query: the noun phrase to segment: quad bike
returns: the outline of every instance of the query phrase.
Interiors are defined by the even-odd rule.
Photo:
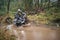
[[[16,18],[13,20],[15,25],[18,26],[20,26],[26,23],[27,23],[27,17],[24,18],[20,17],[18,18]]]

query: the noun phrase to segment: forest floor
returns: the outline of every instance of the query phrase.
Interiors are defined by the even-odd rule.
[[[52,27],[50,25],[50,27],[46,25],[43,24],[37,25],[35,23],[31,22],[32,23],[29,23],[25,25],[18,27],[16,27],[16,26],[12,24],[13,25],[9,25],[8,24],[7,29],[9,29],[12,34],[16,36],[16,40],[60,40],[59,36],[60,38],[60,28]]]
[[[6,26],[6,29],[8,29],[9,32],[10,32],[11,35],[15,35],[16,36],[16,40],[60,40],[60,28],[54,26],[48,26],[48,25],[43,24],[43,23],[47,23],[47,21],[46,21],[43,16],[43,20],[40,22],[41,19],[42,19],[42,17],[35,15],[35,16],[29,16],[28,19],[31,20],[29,23],[21,26],[17,27],[14,24],[11,24]],[[33,22],[31,22],[33,20]],[[43,23],[42,22],[43,22]]]

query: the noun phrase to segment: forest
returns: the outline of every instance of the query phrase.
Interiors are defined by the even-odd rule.
[[[33,40],[33,38],[31,38],[28,36],[30,39],[24,39],[25,37],[24,34],[23,35],[24,37],[22,39],[21,38],[19,39],[19,35],[17,39],[16,38],[15,36],[17,36],[17,33],[16,33],[16,35],[13,35],[14,33],[13,32],[15,32],[16,31],[16,32],[18,32],[19,30],[22,30],[27,33],[27,35],[28,35],[28,33],[32,33],[30,32],[31,31],[29,27],[25,28],[25,26],[32,26],[32,28],[35,28],[34,30],[40,30],[40,31],[43,30],[43,28],[45,29],[47,29],[47,28],[52,28],[54,30],[54,32],[56,31],[58,31],[56,32],[57,34],[60,35],[59,33],[60,33],[60,0],[0,0],[0,40],[20,40],[21,39],[21,40]],[[26,13],[27,21],[28,23],[24,25],[22,25],[23,26],[23,28],[20,28],[18,29],[18,28],[16,28],[16,26],[14,25],[13,20],[14,20],[15,15],[17,13],[18,9],[22,10],[22,12],[25,12]],[[10,30],[10,29],[8,30],[8,29],[6,29],[6,27],[9,28],[7,27],[8,25],[13,25],[14,27]],[[60,36],[56,37],[57,38],[56,40],[60,40],[59,38]],[[43,27],[41,30],[38,28],[38,25],[39,27]],[[47,28],[44,28],[45,26],[49,26]],[[10,33],[11,30],[14,29],[14,30]],[[29,31],[29,32],[26,32],[26,30]],[[39,40],[39,38],[36,39],[36,40]],[[51,39],[51,40],[54,40],[54,39]],[[37,28],[34,27],[36,26]],[[48,29],[49,31],[50,29]],[[8,19],[8,22],[7,19]],[[47,33],[47,30],[46,30]],[[31,23],[29,24],[29,23]],[[7,35],[7,34],[9,34]],[[43,39],[44,40],[44,38]],[[8,18],[9,18],[9,19]],[[16,30],[15,29],[16,29]],[[29,29],[29,30],[28,30]],[[15,31],[14,31],[15,30]],[[17,31],[18,30],[18,31]],[[29,31],[30,30],[30,31]],[[44,30],[45,31],[45,30]],[[12,33],[12,34],[11,33]],[[54,33],[55,34],[55,33]],[[35,34],[36,35],[36,34]],[[42,40],[42,39],[41,39]],[[46,39],[47,40],[47,39]]]
[[[31,18],[31,17],[33,17],[33,16],[31,16],[31,13],[32,15],[36,15],[38,18],[35,18],[42,21],[45,21],[45,24],[47,20],[47,23],[48,23],[48,21],[52,21],[56,19],[59,19],[60,16],[59,14],[60,14],[60,10],[59,9],[60,8],[60,1],[59,0],[30,0],[28,1],[28,0],[0,0],[0,16],[6,16],[6,15],[8,16],[9,15],[9,16],[12,16],[13,19],[14,15],[19,7],[23,11],[27,13],[27,15],[30,15],[29,17]],[[7,14],[9,14],[7,15]],[[39,15],[40,14],[40,15]],[[38,16],[37,15],[38,15]],[[41,16],[41,17],[40,17]],[[38,19],[39,18],[39,19]],[[2,22],[2,21],[1,22]]]

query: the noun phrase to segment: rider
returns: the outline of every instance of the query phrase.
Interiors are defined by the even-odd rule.
[[[25,22],[26,13],[22,12],[19,8],[18,11],[15,15],[15,24],[18,26],[24,24],[22,23],[26,23]]]

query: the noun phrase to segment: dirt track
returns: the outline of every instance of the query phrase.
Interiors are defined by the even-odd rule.
[[[56,28],[57,29],[53,29],[46,27],[45,26],[45,25],[36,26],[32,24],[29,24],[29,25],[21,27],[14,28],[16,27],[14,25],[13,27],[13,31],[17,38],[16,40],[60,40],[59,37],[60,39],[60,29]]]

